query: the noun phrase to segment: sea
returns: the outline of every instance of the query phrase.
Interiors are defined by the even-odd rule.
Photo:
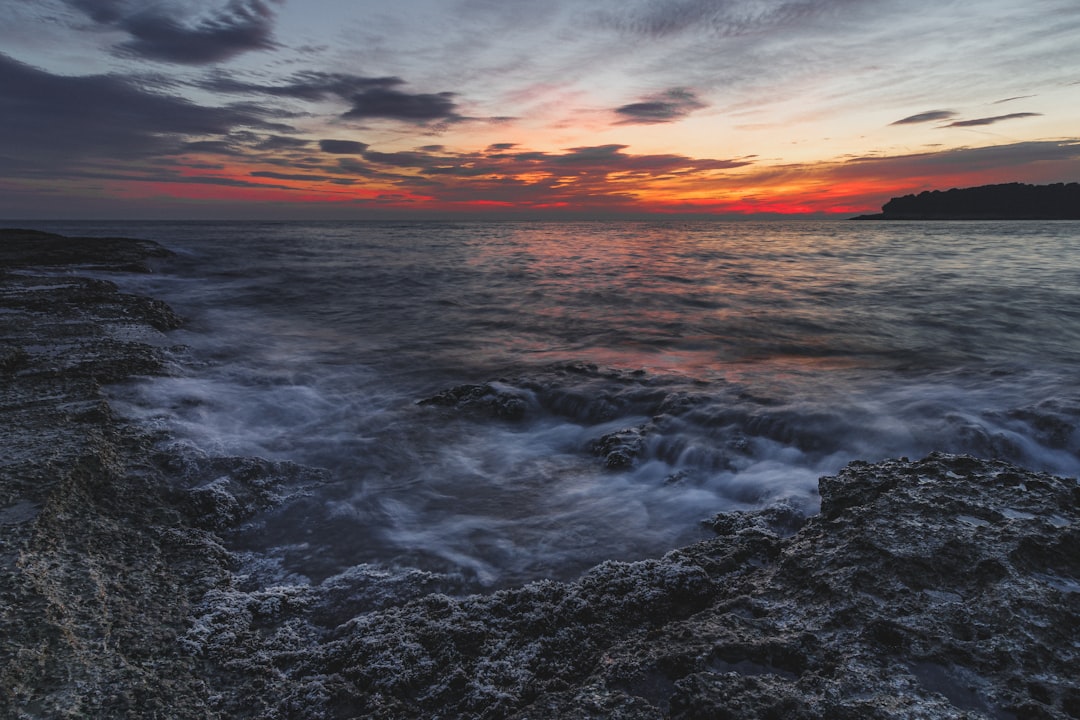
[[[817,481],[853,461],[922,456],[937,450],[1005,460],[1071,478],[1080,473],[1080,222],[655,221],[637,222],[47,222],[32,227],[66,234],[138,237],[158,241],[176,254],[147,275],[102,273],[124,290],[161,298],[186,320],[163,340],[171,372],[110,388],[116,411],[193,452],[284,461],[325,470],[326,481],[280,507],[265,510],[229,535],[231,545],[272,558],[288,576],[315,583],[357,567],[422,570],[458,579],[458,587],[480,592],[545,578],[569,580],[601,561],[647,559],[710,535],[709,522],[717,513],[781,506],[808,516],[818,511]]]

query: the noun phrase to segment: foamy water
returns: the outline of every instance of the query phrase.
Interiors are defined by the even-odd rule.
[[[646,558],[706,535],[699,522],[720,511],[786,503],[814,513],[817,479],[854,459],[874,460],[943,450],[1006,459],[1071,477],[1080,473],[1080,252],[1080,223],[652,223],[178,224],[40,225],[67,234],[117,234],[154,239],[179,253],[150,277],[113,277],[127,289],[163,298],[188,320],[168,341],[188,347],[175,353],[176,375],[115,389],[117,406],[132,419],[169,430],[179,441],[206,453],[265,456],[329,469],[335,481],[303,501],[261,517],[232,539],[238,546],[277,556],[289,571],[316,580],[362,563],[433,569],[486,588],[543,577],[569,578],[600,560]],[[485,383],[519,402],[525,416],[514,420],[417,402],[454,386]],[[611,470],[593,449],[598,438],[629,430],[640,438],[630,466]]]

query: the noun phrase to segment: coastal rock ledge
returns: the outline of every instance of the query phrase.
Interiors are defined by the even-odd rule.
[[[321,479],[318,471],[254,459],[193,456],[113,416],[102,385],[166,370],[167,332],[178,320],[161,304],[120,293],[108,282],[37,272],[30,261],[0,267],[0,412],[5,430],[0,462],[0,717],[9,718],[826,718],[1079,718],[1080,710],[1080,491],[1077,482],[990,460],[937,453],[916,461],[855,462],[820,483],[821,513],[804,520],[783,507],[718,515],[710,521],[716,536],[653,560],[602,563],[571,584],[543,581],[486,595],[452,596],[428,573],[361,566],[317,584],[257,583],[244,554],[229,549],[231,528]]]

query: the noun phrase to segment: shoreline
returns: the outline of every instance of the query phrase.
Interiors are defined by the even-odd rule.
[[[2,413],[8,427],[0,493],[3,650],[0,654],[0,712],[11,717],[101,716],[106,717],[418,717],[440,712],[463,717],[1036,717],[1067,718],[1080,714],[1080,684],[1070,675],[1079,658],[1075,628],[1080,626],[1080,495],[1076,482],[964,455],[854,464],[820,482],[822,513],[806,520],[780,509],[722,514],[713,521],[716,537],[651,560],[603,563],[571,583],[541,581],[483,596],[451,597],[432,574],[361,565],[316,585],[262,584],[224,540],[245,519],[322,481],[319,471],[253,458],[220,458],[173,452],[165,439],[115,418],[100,385],[167,371],[161,345],[180,320],[160,301],[122,293],[106,281],[78,277],[78,267],[138,272],[164,249],[141,240],[80,242],[29,234],[23,246],[4,233],[0,238],[0,372],[4,377]],[[56,264],[72,275],[34,274],[37,267]]]

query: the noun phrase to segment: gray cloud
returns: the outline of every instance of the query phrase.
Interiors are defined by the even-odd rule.
[[[332,182],[336,184],[353,184],[355,181],[349,179],[337,178],[324,175],[303,174],[291,173],[280,173],[269,171],[254,171],[249,173],[250,177],[284,180],[315,182]]]
[[[312,101],[318,101],[337,98],[348,103],[352,106],[341,117],[348,119],[388,119],[417,123],[459,121],[464,119],[457,112],[453,92],[427,93],[412,93],[399,89],[406,81],[394,76],[370,77],[341,73],[308,72],[297,74],[283,84],[270,85],[238,81],[219,73],[199,83],[199,87],[217,92],[241,94],[258,94]]]
[[[362,154],[369,146],[365,143],[356,141],[329,139],[319,140],[320,149],[324,152],[331,154],[354,155]]]
[[[271,4],[277,0],[230,0],[210,14],[192,19],[184,17],[185,4],[176,2],[151,4],[135,0],[68,0],[69,4],[83,12],[96,23],[125,32],[131,37],[116,47],[119,52],[158,61],[197,65],[223,61],[244,52],[275,47],[272,38],[275,15]]]
[[[438,162],[443,158],[428,152],[400,152],[388,153],[368,151],[363,154],[364,159],[377,164],[403,168],[425,168]]]
[[[912,115],[891,123],[891,125],[899,125],[914,124],[946,120],[956,116],[956,112],[949,110],[936,110]]]
[[[383,118],[418,122],[459,119],[453,99],[454,93],[446,92],[434,94],[411,94],[387,87],[372,87],[351,96],[352,108],[342,115],[346,118],[356,119]]]
[[[647,174],[664,174],[729,169],[750,165],[749,160],[731,160],[703,159],[671,154],[649,155],[632,155],[624,153],[625,145],[611,144],[609,145],[571,148],[565,154],[557,155],[537,152],[518,154],[515,159],[535,164],[539,168],[547,169],[555,173],[564,172],[567,167],[577,168],[580,172],[591,172],[604,174],[612,172],[633,172]]]
[[[55,163],[59,167],[84,157],[108,159],[138,159],[183,151],[189,138],[203,136],[224,136],[240,127],[288,131],[289,127],[270,122],[250,108],[205,107],[177,97],[147,91],[125,78],[109,75],[71,76],[55,75],[24,64],[0,53],[0,137],[10,153],[22,155],[28,162],[37,165]]]
[[[955,127],[966,127],[985,126],[1008,120],[1041,116],[1041,113],[1021,112],[997,116],[980,118],[953,122],[943,126],[948,128]]]
[[[254,147],[259,150],[291,150],[302,149],[308,147],[310,143],[309,141],[292,137],[276,135],[268,135],[257,143]]]
[[[615,112],[622,117],[619,124],[654,124],[672,122],[680,119],[707,105],[698,99],[693,91],[683,88],[673,88],[662,93],[645,98],[640,101],[616,108]]]

